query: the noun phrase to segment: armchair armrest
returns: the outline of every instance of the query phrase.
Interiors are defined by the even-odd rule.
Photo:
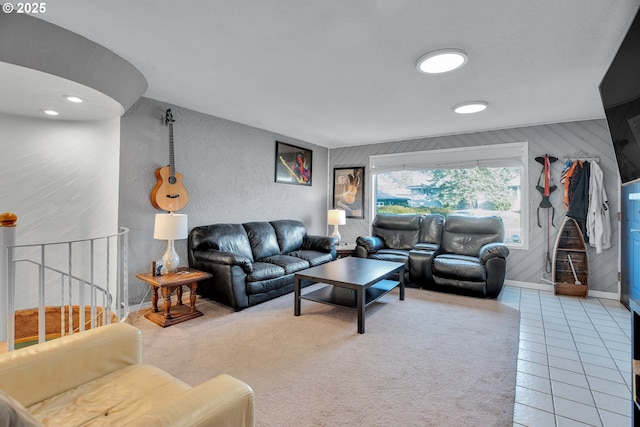
[[[245,256],[229,252],[225,252],[216,250],[208,250],[204,251],[198,251],[194,252],[194,261],[211,262],[217,264],[233,266],[236,265],[241,267],[245,273],[251,273],[253,270],[253,264],[251,260]]]
[[[231,376],[224,374],[213,378],[177,396],[168,405],[166,401],[150,408],[148,412],[137,419],[132,425],[141,427],[146,426],[214,426],[219,427],[254,426],[254,393],[250,386]]]
[[[310,235],[306,235],[303,240],[302,244],[301,249],[314,250],[329,253],[335,248],[338,242],[337,238],[329,236]]]
[[[508,248],[505,244],[501,243],[489,243],[482,246],[479,253],[479,258],[484,265],[489,259],[497,257],[502,258],[506,258],[510,253]]]
[[[368,254],[374,253],[385,247],[384,241],[380,238],[376,236],[359,236],[356,241],[356,245],[364,248]]]
[[[31,347],[21,349],[0,355],[0,388],[13,397],[26,407],[128,366],[141,363],[141,333],[137,328],[125,323],[117,323],[99,327],[77,334],[69,335]]]

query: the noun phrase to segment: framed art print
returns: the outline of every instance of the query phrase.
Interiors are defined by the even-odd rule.
[[[364,218],[364,167],[350,167],[348,168],[334,168],[334,174],[333,209],[340,209],[345,210],[346,218]]]
[[[275,176],[275,183],[281,183],[312,186],[312,150],[307,149],[276,141]]]

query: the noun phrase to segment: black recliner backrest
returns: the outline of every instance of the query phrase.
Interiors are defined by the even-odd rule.
[[[372,225],[372,235],[379,237],[385,242],[385,246],[392,249],[411,250],[418,242],[420,232],[421,216],[413,214],[405,215],[380,214],[376,216]]]
[[[422,220],[421,228],[419,238],[419,243],[425,243],[440,244],[442,236],[445,220],[444,216],[437,214],[430,214],[426,215],[423,215]]]
[[[480,217],[473,217],[457,215],[448,215],[446,218],[442,237],[441,250],[445,253],[449,253],[472,256],[478,256],[480,248],[487,243],[504,242],[504,226],[501,218],[496,216]]]

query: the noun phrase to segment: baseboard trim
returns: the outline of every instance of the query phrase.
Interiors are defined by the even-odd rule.
[[[549,284],[536,283],[520,281],[510,280],[505,280],[505,285],[522,288],[554,292],[553,285]],[[595,298],[612,300],[619,301],[619,296],[617,293],[589,290],[589,296]]]

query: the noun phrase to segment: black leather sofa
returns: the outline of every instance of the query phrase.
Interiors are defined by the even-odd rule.
[[[497,297],[502,289],[506,272],[506,259],[510,252],[504,243],[504,226],[500,217],[472,217],[457,215],[450,215],[445,218],[439,214],[423,215],[380,215],[375,218],[372,227],[372,236],[358,236],[354,256],[386,260],[406,263],[408,272],[407,283],[412,286],[442,290],[458,290],[471,291],[492,298]]]
[[[337,239],[333,237],[308,235],[306,228],[302,222],[294,220],[279,220],[268,222],[252,222],[241,224],[217,224],[195,227],[190,231],[188,239],[188,255],[190,267],[211,273],[212,278],[198,282],[197,293],[231,307],[236,311],[246,308],[293,291],[293,280],[295,272],[335,260]]]

